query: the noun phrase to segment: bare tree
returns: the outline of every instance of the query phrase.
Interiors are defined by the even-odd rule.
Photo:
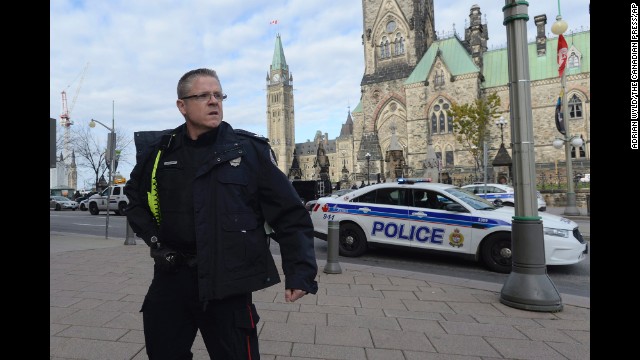
[[[90,169],[95,176],[94,187],[98,184],[99,179],[107,173],[108,169],[108,165],[105,157],[107,148],[107,135],[103,132],[99,132],[91,128],[87,125],[81,127],[77,127],[72,130],[71,139],[71,144],[76,156],[76,165],[80,168]],[[116,149],[118,162],[125,162],[129,154],[129,146],[132,141],[132,137],[125,132],[116,128]]]

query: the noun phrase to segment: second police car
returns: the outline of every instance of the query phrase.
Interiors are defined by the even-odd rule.
[[[376,243],[457,253],[471,257],[481,262],[490,270],[508,274],[511,270],[511,224],[514,213],[514,207],[497,207],[488,201],[448,184],[408,181],[402,179],[396,183],[382,183],[364,187],[337,198],[320,198],[311,210],[315,236],[327,241],[329,220],[339,222],[339,252],[341,256],[354,257],[362,255],[370,244]],[[584,260],[588,247],[575,222],[559,216],[545,213],[538,213],[543,222],[545,258],[547,265],[563,265],[574,264]]]
[[[504,184],[486,183],[486,187],[484,183],[476,183],[462,186],[461,189],[471,192],[483,198],[493,202],[498,199],[500,200],[503,206],[509,206],[513,207],[515,202],[515,191],[512,186]],[[539,191],[536,191],[537,202],[538,206],[538,211],[546,211],[547,205],[544,199]]]

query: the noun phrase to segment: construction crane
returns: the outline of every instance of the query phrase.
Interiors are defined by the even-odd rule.
[[[88,67],[89,63],[88,61],[83,70],[62,92],[62,109],[61,120],[60,125],[67,129],[74,123],[71,120],[70,115],[74,107]],[[66,91],[75,81],[80,76],[80,80],[70,107],[67,106],[67,96]]]

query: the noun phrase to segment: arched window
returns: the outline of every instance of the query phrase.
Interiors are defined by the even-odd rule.
[[[435,113],[432,113],[431,120],[431,134],[436,134],[437,132],[437,118]]]
[[[573,94],[570,99],[568,103],[569,113],[569,118],[571,119],[575,119],[582,118],[582,102],[579,97],[575,94]]]
[[[445,154],[445,166],[448,167],[453,167],[454,165],[454,153],[451,147],[452,146],[447,146],[447,148]]]
[[[390,53],[389,40],[387,39],[384,44],[385,57],[390,57]],[[386,40],[386,37],[385,38]]]
[[[447,113],[451,105],[442,98],[441,97],[433,107],[430,118],[431,120],[431,134],[434,135],[436,134],[453,133],[453,119]]]
[[[380,58],[384,58],[385,56],[384,45],[386,38],[387,37],[383,37],[381,42],[380,45]]]
[[[404,54],[404,40],[400,32],[398,32],[397,34],[396,32],[396,37],[394,43],[394,55],[396,56]]]
[[[576,158],[576,149],[578,149],[578,158],[585,158],[586,156],[586,143],[582,134],[581,133],[580,137],[582,140],[583,144],[579,147],[577,147],[571,146],[571,158]]]
[[[447,116],[447,132],[449,133],[453,133],[453,117],[449,116]],[[443,109],[446,111],[449,110],[449,105],[448,103],[444,103],[443,105]]]

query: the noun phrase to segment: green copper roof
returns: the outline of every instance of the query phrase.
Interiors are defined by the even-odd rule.
[[[406,85],[425,81],[435,60],[438,50],[440,50],[442,59],[450,72],[455,76],[475,72],[479,72],[479,69],[472,60],[471,57],[456,36],[446,39],[435,41],[429,48],[404,84]]]
[[[353,114],[354,113],[359,113],[363,111],[362,109],[362,105],[361,100],[351,113]]]
[[[284,70],[288,70],[282,45],[280,34],[277,34],[272,63],[271,70],[277,70],[279,69]]]
[[[546,55],[542,56],[537,56],[537,51],[536,42],[532,42],[528,44],[528,56],[530,75],[530,81],[558,77],[557,52],[557,38],[548,38],[546,42]],[[484,54],[484,66],[483,73],[485,80],[482,86],[486,88],[504,85],[508,85],[508,67],[507,48],[489,51]],[[567,75],[573,74],[590,72],[590,31],[565,35],[565,40],[571,53],[572,44],[581,54],[580,67],[568,68]]]

